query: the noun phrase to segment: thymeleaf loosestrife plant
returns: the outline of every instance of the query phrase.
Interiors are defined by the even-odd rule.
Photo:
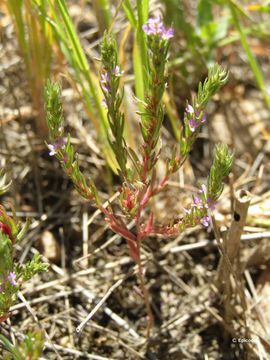
[[[4,207],[0,204],[0,323],[5,320],[10,316],[9,311],[10,307],[16,302],[18,292],[22,284],[32,278],[36,274],[47,270],[48,265],[41,263],[40,255],[36,255],[29,261],[22,265],[14,262],[13,257],[13,247],[22,239],[26,232],[28,227],[28,222],[23,226],[18,222],[14,214],[13,216],[9,216],[6,212]],[[0,172],[0,195],[4,194],[9,188],[10,184],[6,184],[6,178],[2,170]]]
[[[125,117],[121,109],[121,104],[123,97],[123,90],[120,86],[120,80],[124,73],[118,61],[117,48],[115,40],[105,34],[101,49],[101,56],[102,66],[100,84],[104,97],[103,104],[106,108],[110,131],[108,135],[109,142],[118,164],[118,172],[122,182],[120,190],[119,205],[127,221],[131,219],[135,220],[135,230],[129,230],[123,218],[118,216],[110,205],[106,208],[102,205],[95,185],[91,179],[88,183],[79,167],[78,157],[71,143],[70,135],[64,136],[63,123],[63,111],[60,98],[61,94],[60,86],[56,83],[48,82],[45,91],[47,106],[47,120],[52,142],[48,146],[50,150],[50,155],[55,155],[81,195],[86,199],[92,201],[105,216],[105,220],[113,231],[126,239],[130,255],[138,266],[138,275],[148,315],[148,322],[147,333],[149,334],[153,320],[148,292],[145,286],[143,267],[141,261],[141,245],[146,237],[153,236],[160,234],[167,237],[176,236],[187,228],[200,224],[208,228],[210,222],[209,211],[214,209],[217,201],[223,191],[223,180],[229,173],[232,163],[233,157],[226,145],[218,145],[215,150],[214,159],[206,185],[202,185],[199,195],[194,197],[190,207],[185,210],[183,215],[176,223],[165,225],[159,225],[155,223],[154,214],[150,211],[146,219],[142,216],[144,210],[152,198],[161,192],[167,184],[171,175],[178,171],[183,164],[191,150],[199,132],[206,119],[204,111],[209,100],[225,83],[227,79],[227,72],[217,65],[213,66],[209,71],[208,77],[203,84],[199,83],[198,94],[193,99],[191,104],[187,103],[184,118],[184,124],[181,131],[180,143],[172,150],[171,155],[166,162],[166,170],[163,178],[158,180],[156,176],[156,166],[162,149],[160,145],[161,129],[164,117],[162,98],[167,82],[166,66],[170,42],[174,34],[172,28],[167,29],[159,18],[152,18],[142,27],[147,38],[149,61],[148,87],[145,98],[142,104],[144,110],[139,113],[142,142],[138,154],[128,146],[124,136]]]

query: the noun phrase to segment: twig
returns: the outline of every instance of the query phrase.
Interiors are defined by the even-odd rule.
[[[112,360],[114,359],[110,357],[110,358],[97,355],[93,354],[88,354],[84,352],[76,350],[77,349],[68,348],[58,345],[54,344],[53,346],[59,351],[69,354],[70,354],[82,357],[83,358],[93,360]],[[44,344],[47,348],[52,349],[52,345],[50,343],[46,342]]]
[[[116,288],[120,286],[131,274],[129,272],[126,276],[118,280],[115,284],[111,286],[107,292],[99,302],[89,314],[81,323],[76,329],[76,333],[80,333],[86,324],[95,314],[106,301]],[[134,272],[133,270],[132,273]]]
[[[217,246],[217,241],[218,240],[215,239],[211,240],[204,240],[191,244],[186,244],[173,247],[170,250],[171,253],[176,253],[180,252],[193,250],[195,249],[202,248],[208,245],[212,245]],[[241,241],[258,240],[258,239],[269,238],[270,236],[270,231],[266,231],[264,232],[255,233],[249,234],[242,234],[241,237]]]
[[[86,207],[83,212],[82,219],[82,228],[83,246],[83,257],[84,259],[81,264],[82,266],[87,268],[89,264],[89,260],[87,256],[89,252],[89,239],[88,224],[87,226],[88,220],[88,215]]]
[[[70,315],[70,309],[71,311],[70,304],[70,303],[68,295],[66,294],[65,296],[64,294],[65,306],[67,313],[67,326],[69,334],[69,340],[72,347],[74,347],[74,340],[72,328],[72,323]],[[64,237],[64,232],[62,227],[59,232],[60,232],[61,240],[61,263],[64,273],[66,270],[66,251]]]
[[[235,193],[235,197],[234,210],[232,222],[229,230],[227,235],[225,239],[225,247],[226,251],[231,263],[235,263],[235,259],[239,256],[240,243],[241,237],[246,221],[249,205],[251,200],[251,196],[246,190],[240,190]]]
[[[19,290],[18,295],[19,299],[24,303],[27,309],[30,313],[40,328],[44,333],[48,341],[48,343],[50,346],[54,351],[58,359],[59,360],[63,359],[62,358],[59,354],[56,348],[55,344],[52,343],[50,337],[47,332],[46,330],[37,317],[35,313],[31,307],[28,302],[20,291]]]
[[[110,204],[111,203],[120,195],[120,192],[116,192],[111,198],[102,204],[102,207],[106,209]],[[87,225],[89,226],[100,213],[101,215],[102,211],[99,209],[97,209],[89,220],[88,219]]]
[[[130,335],[139,340],[140,336],[134,329],[133,330],[130,326],[125,320],[111,310],[109,307],[105,306],[104,308],[104,312],[113,320],[120,326],[127,330]],[[83,288],[83,287],[79,285],[75,287],[82,292],[88,299],[92,301],[96,299],[97,298],[96,294],[95,294],[92,292]]]
[[[235,306],[232,302],[238,303],[236,295],[239,295],[240,302],[242,309],[242,319],[244,323],[245,336],[248,337],[248,329],[246,315],[247,306],[244,291],[244,287],[242,283],[241,274],[239,265],[240,259],[240,247],[241,237],[244,227],[251,198],[250,194],[244,190],[240,190],[234,193],[234,208],[232,222],[228,232],[224,239],[224,245],[221,243],[222,256],[219,269],[219,283],[224,293],[224,320],[226,324],[231,324],[235,310]],[[233,276],[234,283],[231,281]]]

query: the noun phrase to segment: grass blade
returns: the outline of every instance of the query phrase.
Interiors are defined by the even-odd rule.
[[[80,86],[86,109],[86,110],[98,133],[100,141],[103,147],[103,152],[108,164],[115,173],[117,169],[117,165],[109,144],[107,138],[109,128],[105,110],[102,106],[103,95],[99,87],[99,81],[95,73],[91,70],[72,21],[69,14],[67,6],[64,0],[55,0],[56,7],[53,5],[52,0],[50,0],[51,9],[53,18],[49,20],[50,23],[58,37],[60,45],[65,56],[75,72],[76,78]]]
[[[232,17],[233,22],[239,34],[242,45],[245,52],[247,56],[250,67],[253,72],[254,75],[258,86],[261,91],[266,105],[269,110],[270,110],[270,100],[264,80],[263,75],[255,57],[253,54],[251,49],[248,43],[246,35],[242,28],[240,20],[238,14],[238,6],[237,6],[231,1],[230,0],[229,5],[231,11]]]

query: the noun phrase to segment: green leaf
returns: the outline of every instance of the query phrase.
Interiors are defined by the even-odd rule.
[[[128,0],[126,0],[122,2],[122,6],[125,13],[133,29],[135,30],[137,26],[137,20],[134,14],[134,10],[133,9],[130,1]]]
[[[13,355],[14,359],[15,360],[25,360],[25,359],[21,354],[19,350],[4,336],[0,334],[0,341],[2,342],[6,349],[8,351]]]
[[[239,13],[243,13],[242,12],[241,8],[232,1],[229,1],[229,4],[232,16],[232,19],[237,30],[239,34],[242,45],[248,59],[249,64],[252,71],[255,77],[258,87],[260,90],[263,96],[266,105],[269,110],[270,110],[270,97],[268,93],[264,79],[264,76],[250,47],[245,33],[242,28],[242,26],[239,17]]]
[[[202,28],[207,25],[211,22],[213,21],[212,6],[212,0],[200,0],[198,1],[197,12],[197,26],[200,28]]]

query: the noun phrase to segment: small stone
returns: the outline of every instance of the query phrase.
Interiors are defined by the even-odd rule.
[[[61,252],[60,250],[60,246],[52,232],[45,230],[42,234],[40,240],[40,250],[42,253],[46,258],[54,263],[58,263],[60,260],[60,256]]]

